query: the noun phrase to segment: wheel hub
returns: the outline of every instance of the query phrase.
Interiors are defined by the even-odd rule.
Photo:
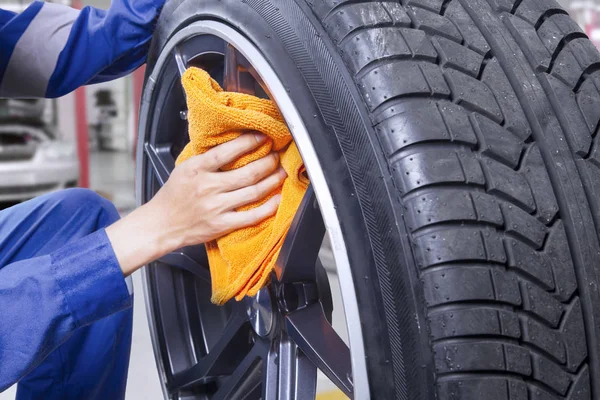
[[[272,329],[274,324],[273,305],[271,299],[270,293],[267,287],[260,289],[257,295],[251,298],[247,298],[247,308],[246,308],[249,320],[253,329],[259,336],[264,337],[268,336]]]

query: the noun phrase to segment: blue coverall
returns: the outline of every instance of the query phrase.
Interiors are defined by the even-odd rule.
[[[113,205],[87,189],[70,189],[37,198],[0,212],[0,392],[18,381],[17,399],[89,399],[108,400],[124,398],[132,332],[132,292],[120,269],[104,228],[120,217]],[[108,12],[88,7],[80,11],[57,4],[34,2],[21,14],[0,10],[0,97],[59,97],[85,84],[101,82],[126,75],[144,62],[155,21],[164,0],[113,0]]]

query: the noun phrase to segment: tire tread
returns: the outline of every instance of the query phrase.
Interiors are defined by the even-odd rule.
[[[516,93],[495,52],[459,1],[411,0],[395,3],[326,0],[309,2],[316,16],[325,18],[324,26],[334,40],[368,108],[398,193],[424,290],[437,377],[437,399],[476,400],[592,399],[584,318],[572,254],[551,178],[523,106],[527,100]],[[600,180],[591,182],[593,173],[600,177],[600,155],[596,138],[600,124],[600,55],[577,26],[554,0],[490,0],[495,17],[503,23],[546,88],[548,97],[564,109],[555,108],[576,157],[594,171],[583,177],[587,187],[597,189],[592,195],[600,196]],[[600,212],[595,211],[596,224],[600,223]]]

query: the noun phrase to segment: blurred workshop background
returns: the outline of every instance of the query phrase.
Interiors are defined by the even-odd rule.
[[[0,209],[47,192],[63,188],[79,186],[91,188],[114,202],[121,213],[125,214],[135,207],[134,179],[137,115],[145,68],[141,68],[131,75],[108,83],[88,86],[57,100],[10,100],[0,99]],[[137,273],[134,277],[135,290],[138,294],[135,299],[133,345],[127,399],[157,400],[162,398],[148,328],[143,300],[140,277]],[[600,0],[558,0],[572,15],[595,44],[600,48]],[[111,0],[57,1],[78,8],[88,5],[107,9]],[[25,8],[30,1],[0,0],[0,7],[18,12]],[[15,390],[15,386],[0,395],[0,400],[14,399]]]
[[[76,186],[88,187],[99,192],[113,201],[121,212],[126,212],[135,206],[133,186],[133,171],[137,110],[145,70],[141,68],[132,75],[107,83],[92,85],[55,100],[0,100],[0,207],[5,207],[52,190]],[[110,0],[88,1],[53,1],[79,8],[90,5],[101,8],[109,8]],[[0,7],[17,12],[25,8],[31,1],[0,0]]]

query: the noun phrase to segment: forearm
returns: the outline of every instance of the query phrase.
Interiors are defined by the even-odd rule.
[[[134,211],[130,214],[105,229],[124,276],[128,276],[141,267],[171,251],[183,246],[180,236],[170,231],[169,223],[165,219],[164,213],[155,209],[151,202]]]

